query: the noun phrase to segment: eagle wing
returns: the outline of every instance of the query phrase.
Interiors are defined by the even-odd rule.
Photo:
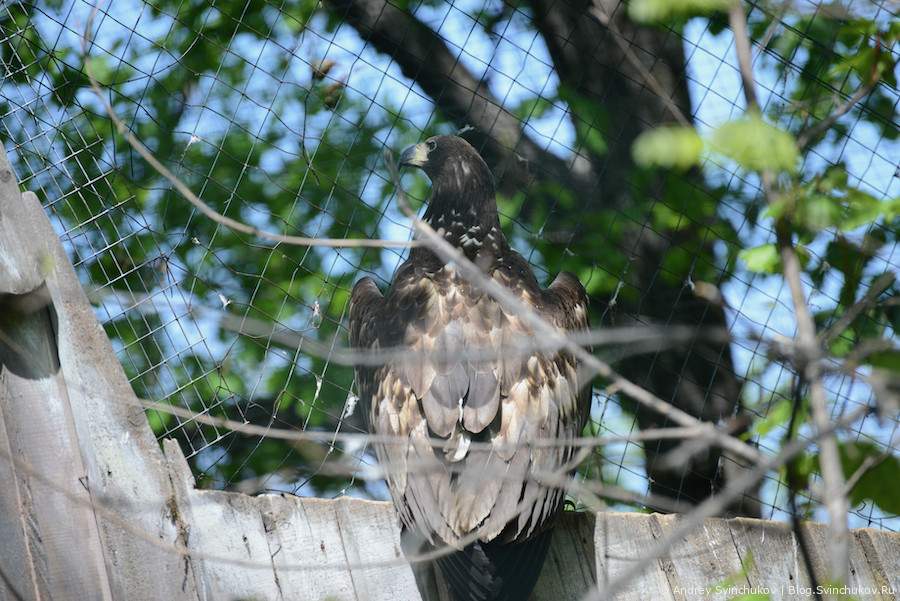
[[[453,270],[426,271],[408,261],[398,271],[385,297],[370,278],[362,278],[352,292],[350,306],[350,346],[380,354],[384,362],[365,361],[356,367],[357,387],[370,431],[380,436],[373,445],[403,523],[433,543],[442,541],[461,549],[460,539],[476,531],[480,540],[525,540],[546,529],[561,506],[565,493],[565,479],[559,474],[571,472],[572,441],[580,435],[589,412],[590,382],[580,376],[576,359],[570,351],[541,349],[526,321],[456,276]],[[575,276],[562,272],[545,291],[540,290],[525,260],[516,254],[492,274],[497,283],[509,288],[550,323],[566,333],[588,329],[587,295]]]

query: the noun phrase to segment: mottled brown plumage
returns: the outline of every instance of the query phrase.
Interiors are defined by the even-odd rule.
[[[360,365],[355,369],[359,396],[371,432],[394,439],[373,445],[403,524],[436,546],[449,545],[460,551],[439,561],[458,599],[525,599],[531,591],[546,553],[550,529],[561,508],[566,490],[557,481],[543,482],[539,474],[571,474],[572,441],[582,433],[589,411],[590,381],[579,374],[577,360],[568,351],[552,352],[535,348],[535,337],[527,322],[461,277],[453,264],[445,265],[430,249],[416,246],[394,276],[390,289],[384,297],[370,277],[357,282],[350,300],[350,341],[353,348],[386,352],[384,365]],[[419,167],[430,177],[434,190],[423,218],[495,281],[513,292],[528,306],[561,331],[578,332],[588,329],[587,297],[581,283],[570,273],[562,272],[545,291],[541,289],[527,260],[511,249],[500,227],[490,171],[473,147],[459,137],[437,136],[404,151],[399,164]],[[558,445],[534,445],[540,441],[560,441]]]

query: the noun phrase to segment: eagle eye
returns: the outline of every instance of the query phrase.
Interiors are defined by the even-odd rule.
[[[437,144],[435,140],[428,140],[426,143],[429,151],[434,151],[436,147]]]

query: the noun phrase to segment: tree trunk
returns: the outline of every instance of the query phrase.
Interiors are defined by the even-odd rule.
[[[640,133],[666,123],[691,121],[681,36],[669,30],[635,26],[618,0],[531,0],[525,4],[533,16],[533,24],[546,43],[580,139],[593,135],[604,144],[585,144],[565,160],[545,150],[524,131],[519,120],[504,109],[501,102],[461,64],[435,31],[386,0],[329,0],[330,9],[358,31],[360,36],[397,63],[405,75],[419,85],[446,117],[468,128],[464,136],[483,153],[504,191],[525,189],[528,193],[520,218],[558,201],[542,190],[563,188],[587,204],[582,215],[613,211],[640,215],[643,207],[691,205],[693,195],[711,200],[698,173],[681,179],[668,174],[638,172],[631,158],[631,146]],[[618,308],[603,322],[689,326],[697,330],[694,343],[676,348],[662,344],[648,353],[620,354],[619,369],[626,377],[702,420],[717,422],[740,417],[740,382],[735,372],[727,339],[720,334],[728,328],[722,305],[709,299],[719,294],[695,295],[690,287],[695,280],[714,290],[723,275],[714,264],[711,245],[718,238],[710,228],[689,216],[675,231],[656,227],[649,216],[618,222],[616,234],[598,247],[596,229],[580,222],[571,212],[551,210],[544,228],[587,261],[601,266],[610,252],[616,252],[624,266],[620,289],[611,294]],[[666,460],[673,443],[646,444],[650,491],[692,505],[726,484],[721,449],[704,447],[681,463]],[[660,415],[623,399],[643,428],[667,425]],[[660,271],[675,255],[689,257],[690,265],[678,271]],[[757,516],[759,510],[748,500],[734,513]]]

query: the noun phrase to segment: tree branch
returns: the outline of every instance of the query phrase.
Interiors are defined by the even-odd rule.
[[[529,187],[533,178],[561,183],[577,194],[585,195],[595,188],[596,176],[592,167],[572,171],[572,165],[543,148],[522,131],[520,120],[505,109],[500,101],[464,66],[439,35],[412,15],[386,0],[328,0],[326,4],[378,51],[391,58],[401,69],[404,75],[420,86],[442,112],[462,127],[467,125],[476,129],[463,135],[480,149],[505,187],[516,189]]]
[[[608,382],[607,393],[621,392],[644,406],[652,409],[665,418],[681,426],[706,428],[710,440],[723,449],[754,462],[759,462],[762,456],[758,449],[730,435],[728,431],[709,422],[705,422],[674,406],[614,371],[610,365],[592,354],[581,345],[549,323],[510,290],[503,287],[485,273],[427,223],[418,218],[410,206],[400,181],[399,174],[387,151],[385,159],[398,193],[397,204],[412,222],[417,235],[443,262],[455,264],[460,275],[475,287],[494,298],[507,310],[516,314],[533,330],[535,338],[542,341],[550,348],[565,349],[572,353],[590,373],[590,378],[597,374]]]
[[[734,500],[738,498],[769,472],[778,468],[799,455],[815,443],[821,445],[824,440],[832,438],[837,430],[848,426],[873,410],[869,406],[862,406],[851,412],[811,437],[791,440],[781,448],[777,455],[762,460],[733,481],[729,487],[716,496],[710,497],[679,521],[677,527],[658,540],[652,548],[644,550],[639,561],[604,582],[599,583],[590,591],[582,597],[581,601],[599,601],[614,598],[616,592],[626,584],[635,582],[644,570],[653,565],[656,560],[663,556],[688,533],[699,526],[708,518],[718,515]]]
[[[374,248],[415,246],[415,241],[397,241],[373,239],[339,239],[313,238],[280,234],[263,230],[225,216],[216,211],[202,200],[186,185],[164,166],[141,141],[134,136],[106,98],[93,72],[90,59],[89,50],[92,44],[92,29],[94,17],[99,9],[99,2],[94,7],[86,25],[82,40],[82,53],[86,74],[90,81],[92,90],[100,101],[117,130],[135,151],[158,173],[164,178],[189,202],[210,219],[235,232],[269,240],[279,244],[338,248],[353,247],[367,247]]]
[[[784,217],[777,219],[775,226],[776,241],[781,259],[783,273],[791,293],[797,329],[797,344],[792,357],[800,379],[808,386],[811,412],[815,426],[820,435],[832,428],[824,386],[821,360],[823,351],[808,304],[801,279],[802,268],[794,246],[790,224]],[[819,439],[819,457],[824,490],[824,504],[829,514],[829,528],[830,536],[828,569],[830,577],[846,582],[849,576],[849,532],[847,522],[847,502],[844,492],[844,480],[836,438],[830,434]],[[750,45],[743,3],[734,2],[729,11],[729,20],[732,28],[748,112],[758,112],[759,108],[756,96],[751,61]],[[771,172],[760,173],[767,204],[774,205],[779,201]]]
[[[812,127],[804,131],[798,136],[797,145],[800,149],[803,149],[824,134],[834,123],[867,95],[871,92],[878,80],[876,80],[861,87],[843,104],[838,107],[824,119]]]
[[[890,272],[885,272],[874,281],[869,287],[861,299],[848,308],[821,336],[823,344],[827,345],[833,342],[837,337],[841,335],[857,316],[875,304],[878,296],[886,290],[895,280],[894,274]]]
[[[690,107],[689,99],[682,79],[671,72],[670,67],[664,60],[665,51],[681,53],[680,44],[669,44],[666,49],[665,39],[668,33],[652,29],[639,30],[633,27],[627,32],[624,26],[625,21],[619,0],[612,8],[603,0],[594,0],[591,12],[595,19],[609,31],[615,44],[628,62],[639,76],[632,82],[640,89],[648,86],[656,96],[658,103],[666,108],[672,118],[684,127],[691,127]],[[652,55],[652,61],[650,66],[641,61],[635,46]],[[664,36],[662,40],[655,40],[649,45],[646,40],[635,43],[641,33],[643,38]],[[679,56],[679,62],[683,62],[683,57]]]

